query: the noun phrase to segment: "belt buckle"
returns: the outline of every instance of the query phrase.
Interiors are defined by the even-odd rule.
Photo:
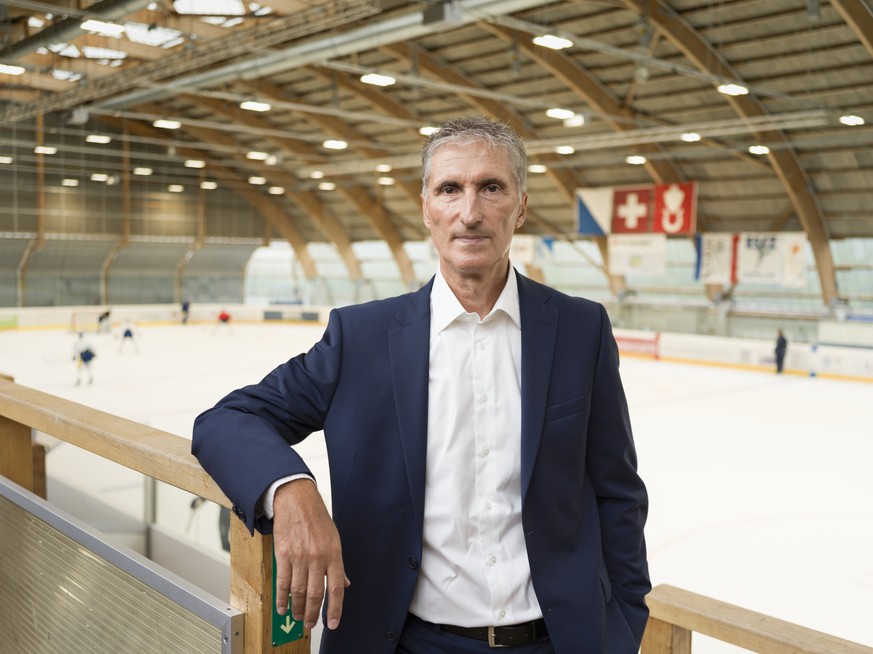
[[[504,648],[509,645],[499,644],[496,641],[495,626],[488,626],[488,644],[489,648]]]

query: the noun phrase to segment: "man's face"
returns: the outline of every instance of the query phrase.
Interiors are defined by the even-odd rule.
[[[424,223],[430,231],[434,245],[439,255],[443,274],[456,279],[486,279],[490,276],[500,276],[506,274],[510,243],[514,230],[523,224],[526,215],[527,193],[520,198],[507,153],[501,148],[490,149],[482,141],[475,141],[462,146],[446,145],[439,149],[432,157],[426,195],[422,197]]]

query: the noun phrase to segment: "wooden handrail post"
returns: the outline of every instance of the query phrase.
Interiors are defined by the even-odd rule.
[[[30,491],[34,491],[33,476],[33,459],[31,430],[28,426],[14,421],[4,416],[0,416],[0,474]]]
[[[272,615],[274,599],[272,593],[272,536],[257,533],[250,535],[242,521],[232,518],[230,531],[231,551],[231,579],[230,602],[233,607],[245,613],[245,627],[244,652],[256,654],[310,654],[310,632],[306,632],[303,640],[272,647]]]
[[[641,647],[641,654],[691,654],[691,631],[666,622],[650,617],[647,623]]]

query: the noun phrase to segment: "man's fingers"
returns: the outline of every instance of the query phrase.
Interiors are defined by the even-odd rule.
[[[345,589],[351,584],[344,572],[341,565],[338,570],[335,566],[328,570],[327,587],[327,599],[326,626],[330,629],[336,629],[339,625],[342,613],[342,609]]]

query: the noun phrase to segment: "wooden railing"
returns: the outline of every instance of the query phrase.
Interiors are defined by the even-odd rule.
[[[640,654],[691,654],[692,631],[762,654],[873,654],[873,648],[839,638],[668,585],[660,585],[653,589],[647,598],[650,614]]]
[[[31,430],[34,429],[94,453],[138,472],[228,507],[228,500],[191,454],[189,440],[14,383],[10,378],[0,375],[0,474],[31,491],[40,494],[41,476],[39,451],[34,453]],[[241,520],[231,520],[230,605],[245,613],[245,654],[307,654],[310,650],[310,634],[306,632],[304,640],[272,647],[272,538],[258,533],[251,537]]]
[[[35,429],[92,452],[151,477],[226,506],[230,503],[190,453],[190,442],[186,439],[16,384],[0,375],[0,474],[35,492],[39,492],[42,481],[39,452],[34,453],[30,429]],[[873,654],[872,648],[828,635],[671,586],[662,585],[655,588],[647,598],[651,613],[640,654],[690,654],[693,631],[762,654]],[[250,536],[241,521],[231,520],[231,606],[245,613],[245,654],[306,654],[311,650],[309,633],[301,641],[276,647],[271,644],[272,586],[271,537],[258,534]]]

